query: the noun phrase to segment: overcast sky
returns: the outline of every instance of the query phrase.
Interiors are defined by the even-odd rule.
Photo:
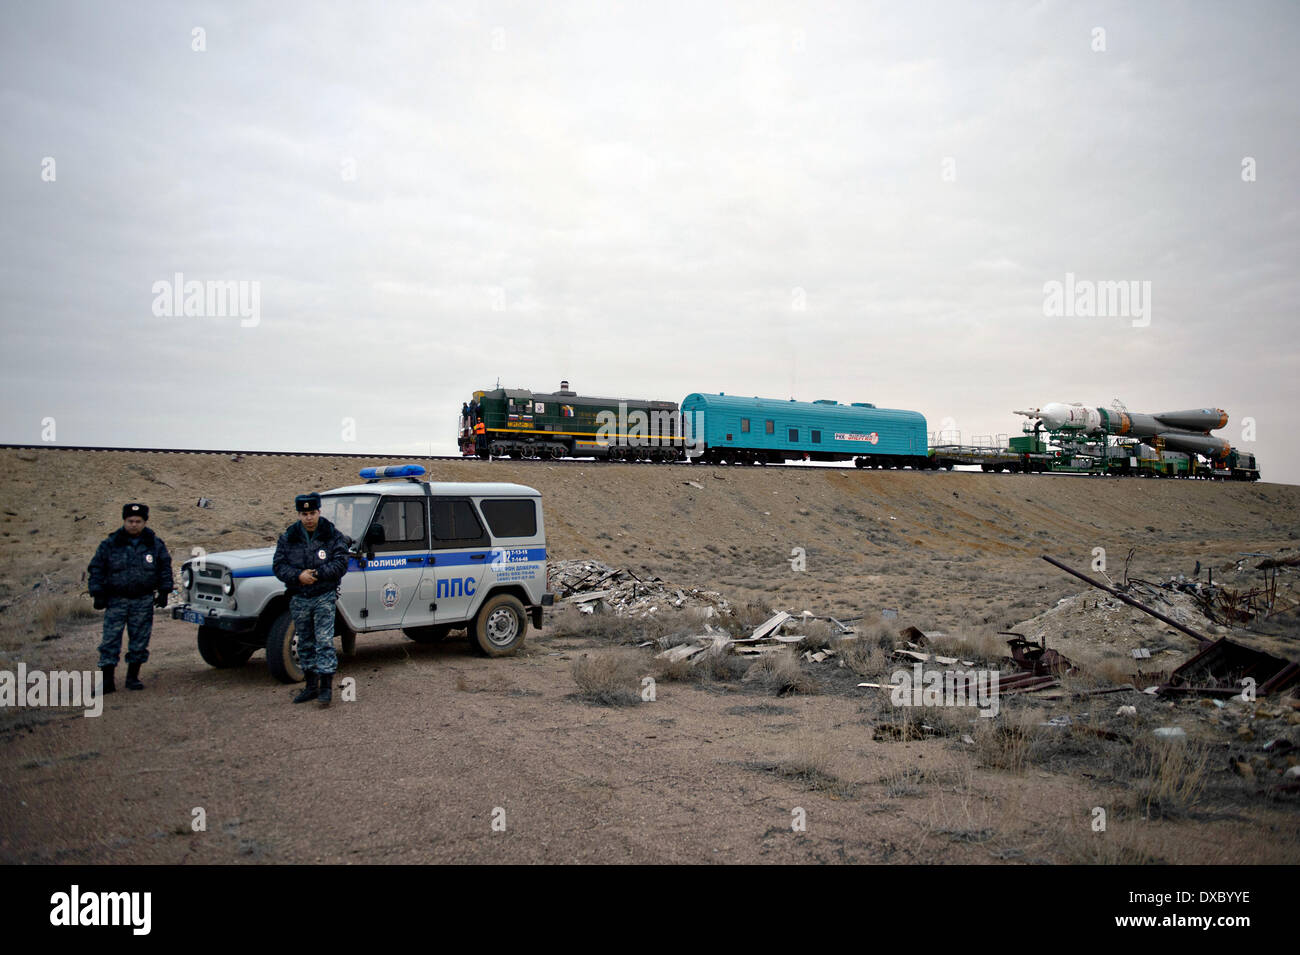
[[[1020,429],[1013,410],[1052,401],[1125,402],[1133,412],[1221,406],[1233,419],[1221,435],[1258,454],[1266,480],[1300,483],[1299,5],[1280,3],[693,3],[184,4],[7,4],[0,16],[0,322],[0,442],[40,443],[52,423],[57,444],[453,454],[457,411],[474,389],[502,385],[552,391],[566,377],[580,393],[677,400],[694,391],[853,401],[914,410],[965,438]],[[1044,285],[1073,281],[1150,283],[1139,315],[1046,315]],[[180,273],[186,282],[238,282],[259,292],[256,311],[167,315],[156,289]],[[1256,441],[1241,439],[1245,417],[1256,421]]]

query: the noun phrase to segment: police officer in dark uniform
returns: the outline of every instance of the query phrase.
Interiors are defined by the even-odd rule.
[[[295,704],[318,698],[323,707],[332,701],[332,680],[338,666],[333,644],[337,587],[347,570],[348,554],[347,538],[328,521],[320,516],[320,495],[314,492],[295,497],[295,507],[301,518],[279,536],[273,560],[273,573],[285,584],[298,643],[298,657],[306,678],[306,687],[292,699]]]
[[[139,679],[140,668],[148,659],[154,606],[165,607],[174,585],[170,556],[162,539],[146,526],[149,510],[146,504],[128,503],[122,509],[123,527],[101,542],[88,568],[88,588],[96,608],[105,610],[102,641],[99,647],[99,666],[103,672],[103,693],[115,692],[115,671],[119,658],[124,627],[128,635],[126,689],[141,690],[145,687]]]

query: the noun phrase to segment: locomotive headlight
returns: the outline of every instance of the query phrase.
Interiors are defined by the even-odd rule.
[[[187,590],[191,588],[193,580],[191,569],[188,564],[182,567],[181,578],[182,589]]]
[[[221,587],[223,591],[226,595],[233,593],[234,586],[233,579],[229,571],[225,571],[223,574]]]

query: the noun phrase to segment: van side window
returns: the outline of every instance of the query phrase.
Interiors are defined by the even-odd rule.
[[[488,538],[469,501],[464,499],[436,499],[432,500],[434,548],[467,547],[488,544]]]
[[[511,500],[482,500],[480,506],[485,519],[495,538],[519,538],[536,536],[537,530],[536,508],[533,499]]]
[[[385,542],[374,544],[375,552],[390,552],[406,550],[423,550],[428,548],[428,535],[425,512],[425,501],[421,498],[404,499],[400,498],[388,498],[383,501],[373,521],[384,528]]]

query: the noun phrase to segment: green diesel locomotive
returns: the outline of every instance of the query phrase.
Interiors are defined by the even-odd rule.
[[[577,395],[564,380],[558,392],[546,393],[504,388],[475,392],[462,409],[459,444],[465,456],[555,459],[565,457],[590,457],[613,460],[677,461],[685,457],[685,440],[677,402],[605,398]]]

